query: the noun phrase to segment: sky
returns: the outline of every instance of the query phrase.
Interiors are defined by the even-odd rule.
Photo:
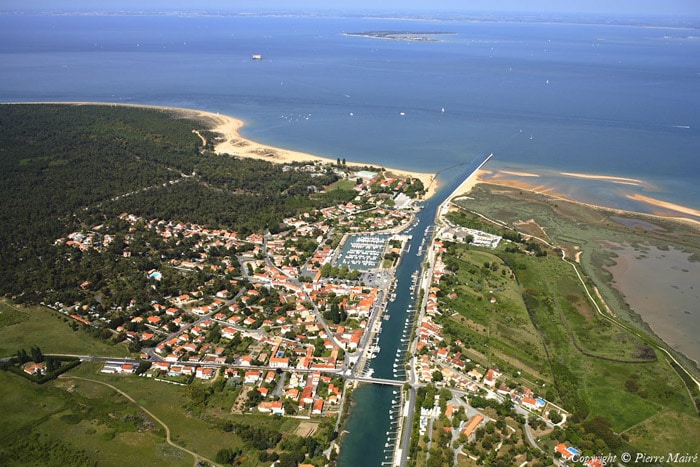
[[[385,11],[389,10],[431,12],[447,11],[486,12],[561,13],[607,14],[641,16],[651,15],[700,16],[700,0],[504,0],[98,0],[1,0],[0,10],[68,9],[73,10],[98,10],[197,9],[237,10],[250,11],[275,9],[282,10],[314,10],[319,11],[342,10]]]

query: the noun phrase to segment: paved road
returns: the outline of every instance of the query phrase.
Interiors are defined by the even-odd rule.
[[[407,416],[402,428],[402,437],[400,445],[401,451],[401,456],[399,462],[400,467],[406,467],[407,463],[411,437],[417,396],[415,387],[410,387],[409,390]]]

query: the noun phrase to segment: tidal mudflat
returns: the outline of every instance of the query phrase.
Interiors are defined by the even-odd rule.
[[[691,260],[689,254],[676,248],[662,249],[652,246],[633,246],[625,244],[611,244],[611,248],[617,256],[614,260],[616,264],[607,268],[613,275],[613,286],[623,295],[630,306],[651,327],[654,332],[672,347],[696,362],[700,361],[700,262]]]

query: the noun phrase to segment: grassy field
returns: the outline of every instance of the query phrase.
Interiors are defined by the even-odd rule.
[[[93,379],[104,381],[117,387],[128,394],[168,425],[174,442],[210,459],[214,459],[217,451],[222,448],[245,449],[245,445],[235,434],[222,431],[218,423],[229,421],[267,428],[285,434],[294,434],[299,424],[299,420],[290,418],[279,419],[262,414],[234,415],[229,412],[234,398],[228,389],[214,397],[202,413],[196,414],[188,409],[189,397],[185,388],[140,377],[96,374],[88,371]],[[251,456],[248,462],[243,462],[242,466],[257,465],[256,456]],[[191,463],[192,458],[187,456],[184,458]]]
[[[620,320],[642,331],[647,339],[659,345],[664,345],[630,307],[611,282],[612,276],[603,266],[610,263],[615,253],[609,250],[611,243],[636,245],[641,251],[651,245],[665,250],[671,247],[692,254],[691,258],[700,258],[700,233],[696,227],[671,219],[597,208],[518,189],[501,186],[482,184],[474,188],[469,198],[458,202],[467,210],[477,212],[489,218],[498,220],[506,225],[517,226],[525,233],[542,236],[542,232],[546,232],[545,238],[561,247],[569,259],[579,258],[581,271],[600,292],[606,303]],[[684,356],[674,352],[674,356],[684,363],[685,367],[694,373],[696,378],[700,378],[700,369]],[[589,339],[581,339],[578,344],[585,346]],[[595,337],[597,333],[588,333],[587,338]],[[601,347],[598,342],[591,342],[592,346]],[[629,226],[637,224],[653,228]]]
[[[335,189],[338,190],[353,190],[356,184],[356,180],[352,180],[340,179],[328,187],[327,190],[330,191]]]
[[[476,187],[470,194],[470,199],[459,202],[467,209],[478,212],[492,219],[496,219],[510,226],[518,226],[523,232],[541,236],[541,232],[546,232],[545,238],[555,243],[565,251],[568,258],[573,259],[580,252],[581,268],[600,290],[602,295],[618,317],[641,328],[646,328],[638,316],[631,311],[625,301],[610,283],[611,277],[609,272],[603,268],[613,254],[605,247],[609,242],[636,245],[650,245],[664,249],[670,246],[692,254],[694,258],[700,257],[700,233],[696,227],[669,218],[651,217],[640,214],[602,209],[513,188],[483,184]],[[620,222],[627,221],[645,221],[642,225],[653,224],[654,228],[631,227]]]
[[[219,423],[226,420],[265,427],[286,434],[294,434],[299,426],[299,420],[287,418],[281,420],[265,415],[232,415],[223,410],[228,403],[226,396],[221,397],[202,413],[194,414],[188,407],[190,399],[186,388],[135,376],[122,376],[100,373],[101,365],[96,363],[84,363],[60,379],[43,385],[37,385],[9,373],[0,372],[0,409],[5,415],[0,434],[0,454],[19,459],[16,465],[36,462],[38,458],[29,453],[19,454],[20,450],[25,449],[24,440],[40,440],[53,451],[62,453],[63,464],[70,464],[79,455],[98,465],[192,465],[194,460],[191,455],[167,444],[162,426],[114,390],[99,383],[72,378],[77,377],[108,383],[125,392],[166,424],[170,429],[173,442],[211,460],[221,448],[245,449],[245,445],[235,434],[223,431]],[[251,456],[242,466],[257,465],[256,456]]]
[[[451,252],[462,261],[457,276],[464,289],[457,294],[460,298],[448,303],[458,312],[488,331],[488,345],[521,362],[525,366],[532,366],[533,353],[523,350],[533,346],[519,334],[529,328],[516,319],[517,313],[530,319],[531,338],[547,352],[540,365],[555,381],[546,395],[572,411],[576,405],[586,409],[589,417],[600,415],[608,418],[615,433],[627,430],[634,447],[652,453],[665,453],[669,445],[687,446],[700,434],[700,419],[682,380],[660,351],[653,349],[658,341],[635,330],[630,331],[599,315],[570,264],[564,263],[557,252],[550,250],[548,256],[541,258],[505,252],[503,245],[493,253],[461,248]],[[611,221],[607,213],[530,193],[523,193],[508,188],[479,186],[463,204],[465,208],[509,224],[523,227],[527,233],[543,237],[559,246],[572,261],[582,248],[580,269],[586,273],[598,267],[603,253],[602,240],[676,247],[691,252],[699,248],[698,234],[689,235],[685,227],[658,220],[664,231],[640,232]],[[498,281],[482,277],[480,281],[463,274],[462,268],[481,268],[480,263],[490,261],[489,254],[498,256],[511,266],[518,280],[508,284],[507,274]],[[624,316],[627,323],[637,322],[621,300],[607,300],[616,293],[606,281],[610,278],[600,272],[592,277],[615,313]],[[503,323],[502,315],[484,305],[485,292],[494,295],[513,318]],[[477,343],[480,330],[464,325],[460,331]],[[509,290],[517,290],[523,295],[520,303],[504,293]],[[666,423],[670,418],[684,423]],[[501,300],[498,293],[503,293],[507,299]]]
[[[71,465],[79,454],[83,463],[87,459],[101,465],[134,465],[144,462],[150,465],[193,465],[191,456],[182,457],[181,451],[172,452],[172,448],[163,449],[163,436],[137,409],[116,398],[111,390],[93,388],[84,395],[77,387],[63,386],[63,382],[56,384],[50,383],[40,386],[8,373],[0,372],[0,409],[5,414],[0,434],[3,458],[10,463],[4,465],[37,465],[42,463],[39,453],[29,452],[23,443],[30,439],[37,447],[46,446],[51,453],[53,465]]]
[[[697,422],[697,418],[666,409],[649,418],[625,432],[630,437],[630,442],[642,452],[657,453],[663,455],[672,452],[689,453],[694,454],[698,448],[697,440],[700,439],[700,427]],[[685,428],[679,431],[678,427]]]
[[[469,249],[465,246],[455,245],[450,247],[450,256],[459,267],[454,276],[446,278],[441,287],[443,295],[440,304],[458,312],[445,323],[450,335],[457,336],[475,350],[502,362],[516,362],[510,357],[517,357],[516,369],[537,375],[544,380],[549,380],[549,369],[543,365],[545,351],[529,318],[521,296],[521,292],[510,268],[504,265],[502,259],[487,251]]]
[[[70,318],[44,307],[27,307],[15,305],[3,299],[0,303],[0,357],[13,355],[22,348],[29,350],[33,346],[38,345],[45,354],[54,353],[120,357],[130,355],[125,343],[113,345],[109,343],[92,337],[89,332],[81,327],[74,332],[70,325]]]
[[[288,418],[281,421],[265,415],[231,415],[230,408],[237,392],[228,388],[214,395],[207,407],[195,413],[188,407],[191,400],[186,388],[135,376],[122,376],[100,373],[101,364],[85,362],[57,380],[39,386],[11,373],[0,372],[0,411],[4,414],[0,434],[0,453],[16,461],[8,465],[44,464],[69,465],[95,462],[99,465],[193,465],[193,456],[166,444],[164,428],[136,406],[110,388],[100,384],[71,378],[75,376],[108,383],[125,392],[169,426],[173,442],[212,460],[221,448],[244,448],[244,442],[234,434],[223,431],[220,425],[228,421],[268,427],[272,430],[294,434],[299,424],[298,420]],[[113,345],[92,337],[88,331],[81,329],[74,331],[64,316],[42,307],[19,307],[3,300],[0,304],[0,356],[10,356],[20,349],[38,345],[44,353],[61,353],[112,356],[127,356],[128,351],[125,345]],[[252,456],[241,465],[257,465],[256,457]]]

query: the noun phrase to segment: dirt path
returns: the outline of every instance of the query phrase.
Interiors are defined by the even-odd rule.
[[[201,139],[203,147],[204,146],[206,146],[207,142],[205,138],[198,130],[194,129],[191,131],[196,134]]]
[[[75,376],[70,376],[62,375],[58,378],[65,379],[75,379],[94,383],[104,385],[117,392],[134,404],[141,410],[147,414],[164,428],[166,433],[166,442],[173,447],[193,456],[194,460],[194,466],[197,466],[200,460],[207,462],[213,465],[217,465],[215,463],[207,458],[174,443],[171,439],[171,435],[169,427],[160,419],[125,392],[108,383],[96,380]]]

